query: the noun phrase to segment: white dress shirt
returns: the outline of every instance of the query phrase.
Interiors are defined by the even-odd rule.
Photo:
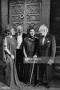
[[[17,36],[17,49],[19,49],[21,45],[23,38],[22,40],[22,35],[23,34]]]
[[[43,46],[44,45],[45,39],[45,37],[43,37],[42,42]]]

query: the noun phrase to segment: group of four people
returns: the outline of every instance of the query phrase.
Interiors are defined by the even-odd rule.
[[[24,33],[23,35],[23,27],[21,25],[17,27],[17,34],[15,37],[15,33],[14,28],[11,27],[7,29],[8,31],[8,35],[5,37],[4,42],[4,51],[6,64],[7,62],[8,64],[6,71],[6,77],[7,79],[9,75],[10,77],[10,73],[7,72],[10,71],[9,68],[11,68],[11,80],[10,83],[11,87],[13,82],[14,82],[19,86],[21,84],[18,79],[19,76],[20,81],[22,81],[26,83],[31,83],[29,84],[34,83],[32,84],[36,85],[38,81],[39,84],[42,84],[47,85],[48,83],[47,66],[51,65],[50,66],[54,63],[54,59],[56,51],[56,43],[55,38],[54,36],[49,34],[47,26],[43,24],[44,25],[41,25],[38,31],[38,35],[36,35],[34,28],[35,27],[29,26],[29,27],[27,31],[27,32],[26,36]],[[44,59],[48,59],[47,64],[46,62],[44,63],[26,63],[24,62],[24,58],[32,58],[36,59],[37,58],[41,58],[43,62],[43,59],[46,60]],[[43,78],[44,80],[44,75],[46,76],[45,79],[46,79],[44,82]],[[17,70],[16,72],[16,68],[17,66]],[[18,77],[17,75],[18,72]],[[33,74],[32,72],[33,70]],[[7,70],[8,68],[8,71]]]

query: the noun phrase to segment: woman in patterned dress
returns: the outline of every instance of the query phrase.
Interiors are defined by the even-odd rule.
[[[6,81],[8,85],[12,88],[17,88],[17,90],[18,90],[20,86],[21,89],[21,84],[19,80],[18,79],[16,68],[16,64],[15,66],[16,62],[16,41],[14,35],[15,35],[15,31],[13,27],[9,25],[8,25],[6,30],[7,32],[7,36],[5,37],[3,46],[4,50],[4,59],[7,65],[7,68],[5,70],[5,76],[6,74],[5,78],[6,76]]]

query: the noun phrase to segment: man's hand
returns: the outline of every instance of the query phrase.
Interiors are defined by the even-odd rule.
[[[26,57],[24,58],[28,58],[27,55],[23,55]]]
[[[33,59],[36,60],[37,56],[36,54],[35,56],[34,54]]]
[[[25,61],[28,61],[30,59],[27,57],[25,57]]]
[[[53,59],[49,59],[48,64],[51,65],[55,62],[54,61]]]
[[[37,55],[34,55],[33,58],[37,58]]]

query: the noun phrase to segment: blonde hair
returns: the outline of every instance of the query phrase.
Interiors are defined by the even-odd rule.
[[[48,33],[48,27],[44,24],[40,26],[39,31],[44,30]]]
[[[11,34],[11,29],[13,28],[15,30],[13,26],[9,24],[7,26],[6,24],[5,31],[7,34]]]
[[[23,31],[23,27],[20,25],[18,26],[17,27],[17,32],[22,31]]]

